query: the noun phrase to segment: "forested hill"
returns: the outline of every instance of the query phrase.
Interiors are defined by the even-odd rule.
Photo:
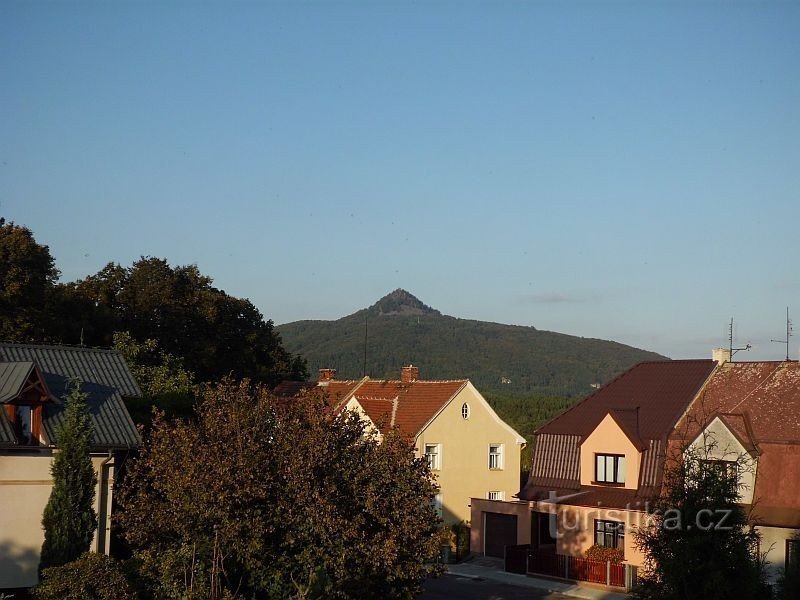
[[[638,362],[666,358],[657,354],[615,342],[573,336],[527,327],[464,319],[444,315],[425,304],[408,292],[399,289],[386,296],[370,307],[334,321],[299,321],[277,326],[287,350],[306,357],[312,378],[318,368],[336,368],[340,378],[356,378],[362,376],[364,360],[365,322],[367,326],[367,375],[381,378],[398,378],[400,365],[412,363],[419,366],[421,378],[430,379],[468,377],[483,391],[506,395],[584,395],[592,390],[592,384],[603,383]]]

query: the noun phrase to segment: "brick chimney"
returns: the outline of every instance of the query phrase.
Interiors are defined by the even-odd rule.
[[[325,385],[329,382],[334,380],[336,375],[337,371],[336,369],[328,368],[322,368],[324,369],[319,369],[318,384]]]
[[[416,381],[419,377],[419,368],[412,365],[403,366],[401,370],[401,383],[410,383]]]

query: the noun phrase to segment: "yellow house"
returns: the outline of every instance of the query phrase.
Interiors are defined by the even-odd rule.
[[[520,451],[526,440],[498,416],[469,379],[438,381],[420,380],[417,366],[402,367],[400,380],[377,380],[366,377],[359,380],[336,380],[334,369],[321,369],[318,385],[326,390],[334,406],[341,410],[349,409],[360,413],[379,434],[396,427],[413,439],[417,456],[426,456],[441,488],[435,502],[445,523],[469,521],[471,497],[499,500],[509,499],[518,491],[520,482]],[[298,391],[298,385],[289,382],[278,386],[275,391],[279,395],[292,395]]]
[[[139,435],[122,401],[122,396],[137,397],[141,392],[121,356],[114,351],[60,346],[39,346],[16,344],[0,344],[0,487],[0,591],[31,587],[38,582],[39,556],[44,537],[41,520],[52,486],[50,468],[56,448],[54,444],[58,427],[64,415],[63,399],[70,379],[77,378],[82,382],[82,390],[86,392],[94,429],[91,458],[98,478],[94,507],[98,517],[98,526],[90,549],[107,554],[110,548],[110,523],[115,470],[127,452],[139,444]]]

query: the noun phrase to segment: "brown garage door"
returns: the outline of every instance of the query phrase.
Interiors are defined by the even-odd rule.
[[[485,552],[486,556],[504,558],[505,545],[517,545],[517,517],[514,515],[509,515],[494,513],[485,513]]]

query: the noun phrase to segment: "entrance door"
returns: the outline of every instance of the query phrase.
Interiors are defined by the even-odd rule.
[[[517,516],[494,513],[485,513],[485,526],[484,530],[485,548],[485,555],[493,557],[504,558],[506,545],[517,545]]]

